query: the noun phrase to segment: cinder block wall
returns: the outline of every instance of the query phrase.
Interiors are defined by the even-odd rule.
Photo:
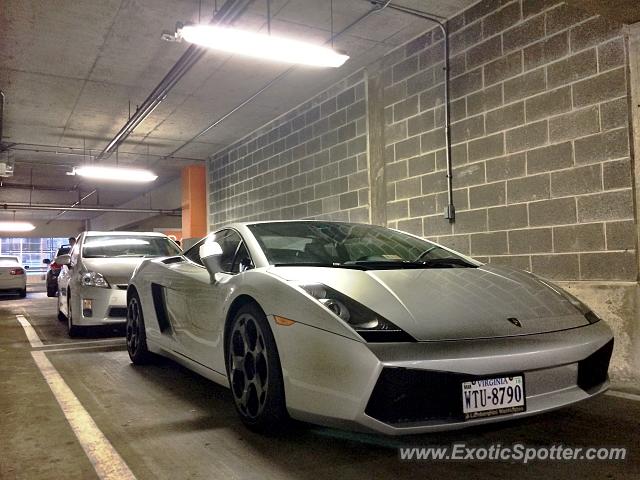
[[[209,184],[210,224],[211,228],[233,221],[316,218],[363,222],[369,222],[369,190],[367,156],[367,128],[364,71],[337,84],[233,145],[214,155],[209,163]]]
[[[210,162],[210,228],[235,220],[310,218],[378,222],[427,237],[485,261],[529,270],[562,283],[604,316],[614,328],[617,342],[612,372],[616,381],[631,384],[640,380],[640,295],[638,286],[637,231],[630,152],[630,121],[627,53],[622,26],[552,0],[483,0],[449,21],[454,202],[457,210],[456,222],[450,223],[442,216],[447,202],[445,169],[443,39],[439,29],[431,30],[392,52],[369,68],[343,81],[227,149],[214,155]],[[375,175],[368,174],[370,165],[375,166]]]
[[[454,201],[459,214],[452,225],[442,216],[446,203],[446,190],[443,117],[442,42],[434,30],[393,54],[393,62],[383,73],[386,122],[387,218],[389,225],[428,237],[486,261],[512,265],[559,280],[636,280],[637,270],[629,140],[629,120],[624,42],[620,26],[560,4],[546,7],[550,2],[526,1],[482,2],[451,20],[451,95]],[[505,2],[497,11],[490,8]]]

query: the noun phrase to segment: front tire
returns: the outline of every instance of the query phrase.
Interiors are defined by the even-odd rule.
[[[71,301],[70,296],[70,292],[71,291],[67,290],[67,297],[68,295],[67,306],[68,304],[67,311],[68,332],[69,338],[77,338],[82,332],[81,327],[75,326],[73,323]]]
[[[289,418],[286,408],[285,396],[281,365],[275,340],[265,315],[255,303],[242,306],[228,326],[228,333],[225,347],[227,372],[236,410],[244,424],[252,430],[262,433],[273,433],[283,430],[288,423]]]
[[[129,300],[127,308],[126,335],[126,340],[127,350],[132,363],[136,365],[146,364],[152,361],[154,355],[147,349],[146,334],[142,309],[139,296],[136,291],[133,291]]]

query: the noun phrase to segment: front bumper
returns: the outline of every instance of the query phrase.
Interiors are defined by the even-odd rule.
[[[293,349],[278,342],[283,366],[288,409],[294,418],[330,426],[395,435],[464,428],[470,426],[519,418],[557,409],[605,392],[608,386],[607,370],[611,351],[612,334],[603,321],[592,325],[553,333],[494,339],[386,344],[364,344],[304,326],[306,339],[301,347],[300,337],[290,339],[298,345]],[[501,377],[517,373],[525,376],[526,412],[467,420],[463,420],[461,382],[480,377]],[[292,335],[292,327],[277,328],[277,335]],[[317,341],[323,351],[321,357],[314,345]]]
[[[73,321],[75,325],[82,326],[93,326],[124,323],[126,320],[126,290],[116,287],[111,288],[83,287],[79,288],[79,303],[73,314]],[[89,302],[91,308],[87,309]]]

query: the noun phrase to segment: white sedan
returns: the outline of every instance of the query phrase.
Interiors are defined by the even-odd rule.
[[[22,298],[26,297],[27,288],[26,285],[26,267],[23,266],[17,257],[13,256],[0,256],[0,292],[11,291],[17,291],[21,299]]]

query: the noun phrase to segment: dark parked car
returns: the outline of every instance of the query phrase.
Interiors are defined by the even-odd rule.
[[[60,273],[62,266],[56,263],[55,260],[45,259],[44,263],[49,265],[46,277],[47,293],[47,297],[56,297],[58,292],[58,284],[57,279]],[[63,245],[57,250],[56,257],[70,253],[71,249],[71,245]]]

